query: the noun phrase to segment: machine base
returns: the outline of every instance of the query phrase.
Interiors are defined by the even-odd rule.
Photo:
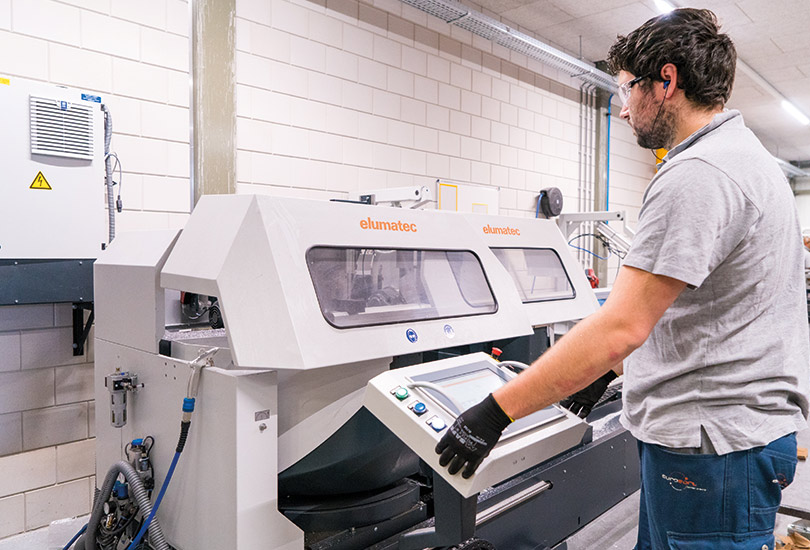
[[[306,548],[310,550],[357,550],[375,548],[377,543],[390,537],[398,538],[397,534],[407,530],[411,527],[425,521],[428,516],[428,508],[426,504],[420,501],[407,511],[375,524],[346,530],[336,533],[308,533],[306,537]]]
[[[474,536],[489,542],[498,550],[535,550],[554,547],[639,488],[640,474],[636,440],[623,428],[609,435],[563,454],[479,495],[478,504],[478,519]],[[511,497],[543,481],[550,483],[552,488],[514,506],[504,506]],[[366,549],[371,550],[397,550],[402,532]],[[504,507],[503,512],[494,514],[484,522],[479,519],[500,506]],[[418,525],[414,529],[433,526],[433,517]]]
[[[342,495],[329,498],[325,497],[282,499],[279,503],[279,507],[283,514],[305,532],[318,532],[335,531],[348,528],[365,526],[378,523],[411,510],[419,502],[421,486],[417,482],[406,478],[396,485],[384,490],[352,495]]]

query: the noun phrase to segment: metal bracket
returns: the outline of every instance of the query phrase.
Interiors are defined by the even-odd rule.
[[[419,208],[432,200],[432,194],[430,188],[426,186],[408,186],[406,187],[389,188],[356,193],[358,192],[350,193],[348,197],[352,202],[359,202],[372,205],[380,205],[384,204],[395,207],[401,207],[405,204],[412,209]]]
[[[557,222],[564,237],[568,240],[576,227],[585,222],[614,221],[625,221],[625,211],[598,211],[596,212],[582,212],[562,214],[558,217]]]
[[[434,472],[434,512],[435,522],[434,527],[419,529],[405,534],[400,538],[399,550],[421,550],[426,548],[450,546],[460,543],[472,537],[475,531],[477,500],[478,494],[465,498],[437,473]]]
[[[73,343],[73,356],[79,356],[84,355],[85,344],[94,321],[94,302],[74,302],[72,307]],[[89,309],[90,313],[86,325],[84,322],[84,311]]]

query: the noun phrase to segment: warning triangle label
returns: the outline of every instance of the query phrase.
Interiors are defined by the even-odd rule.
[[[32,183],[29,188],[31,189],[35,189],[52,190],[52,188],[40,170]]]

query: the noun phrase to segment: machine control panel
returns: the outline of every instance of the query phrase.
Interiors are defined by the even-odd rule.
[[[460,474],[450,475],[445,468],[439,466],[435,446],[459,413],[477,403],[512,378],[514,374],[498,366],[498,362],[482,352],[388,371],[373,378],[367,386],[364,405],[418,455],[444,478],[463,496],[468,497],[515,475],[580,443],[589,427],[585,421],[555,405],[518,420],[507,427],[501,439],[473,476],[464,480]]]

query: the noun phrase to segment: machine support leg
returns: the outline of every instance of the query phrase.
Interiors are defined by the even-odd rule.
[[[80,302],[73,304],[72,316],[73,324],[73,356],[80,356],[84,354],[84,348],[91,328],[94,321],[94,306],[93,302]],[[89,310],[90,314],[86,324],[84,322],[84,310]]]
[[[428,547],[445,546],[451,546],[462,542],[474,536],[477,502],[477,494],[466,499],[439,475],[434,472],[434,509],[435,523],[434,527],[415,530],[402,536],[399,545],[399,550],[421,550]]]

